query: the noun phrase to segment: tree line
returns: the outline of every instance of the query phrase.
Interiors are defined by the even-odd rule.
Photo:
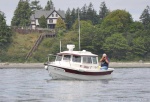
[[[131,14],[128,11],[124,10],[116,10],[112,11],[108,9],[104,1],[100,5],[100,9],[98,13],[96,11],[91,2],[87,7],[86,3],[82,8],[73,8],[72,10],[68,8],[65,15],[66,16],[65,21],[65,26],[60,24],[62,24],[60,19],[56,26],[56,28],[60,30],[56,31],[58,32],[58,38],[70,40],[69,43],[74,43],[78,48],[78,36],[74,36],[78,34],[78,18],[80,18],[81,32],[81,49],[85,49],[97,54],[100,55],[103,53],[107,53],[110,58],[116,60],[137,60],[141,59],[146,60],[150,60],[150,46],[149,48],[150,42],[150,10],[149,6],[146,7],[141,14],[140,19],[140,21],[134,21]],[[54,8],[54,4],[51,0],[47,2],[47,4],[44,9],[40,5],[38,0],[31,1],[31,3],[27,0],[26,1],[22,0],[20,0],[16,9],[14,13],[14,16],[11,23],[12,26],[29,26],[30,24],[30,17],[32,13],[36,10],[45,9],[45,10],[49,10]],[[0,14],[1,19],[0,20],[4,21],[2,25],[6,28],[5,33],[1,33],[4,29],[0,27],[0,44],[10,43],[11,41],[12,40],[6,38],[12,37],[10,36],[12,35],[11,31],[6,33],[6,32],[9,28],[6,25],[4,14]],[[51,45],[55,45],[55,42],[52,42]],[[58,52],[58,49],[54,49],[54,50]],[[1,40],[3,39],[8,39],[6,40]],[[71,33],[74,32],[73,34]],[[57,47],[52,47],[55,48]]]

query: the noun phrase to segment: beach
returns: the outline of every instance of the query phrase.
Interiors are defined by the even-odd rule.
[[[110,62],[109,67],[114,68],[150,68],[150,62],[142,63],[144,62]],[[44,63],[10,63],[6,62],[8,63],[0,63],[0,69],[7,68],[44,68]]]

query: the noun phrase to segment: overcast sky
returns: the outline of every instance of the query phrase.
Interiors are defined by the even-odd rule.
[[[106,4],[107,8],[111,10],[111,11],[114,10],[119,9],[128,11],[132,16],[133,19],[137,21],[139,21],[139,18],[143,11],[146,7],[147,5],[150,6],[150,0],[56,0],[52,0],[54,4],[56,10],[60,9],[66,11],[69,7],[72,11],[72,8],[76,8],[78,7],[80,8],[84,6],[85,3],[88,6],[90,2],[93,4],[94,9],[98,12],[99,12],[100,8],[100,3],[104,1]],[[4,12],[6,17],[6,21],[9,26],[11,24],[11,20],[13,16],[15,10],[18,4],[19,0],[0,0],[0,11]],[[45,6],[48,0],[39,0],[42,7],[46,7]],[[32,1],[34,0],[29,0]]]

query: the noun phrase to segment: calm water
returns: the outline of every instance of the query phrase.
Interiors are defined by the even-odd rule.
[[[126,68],[122,68],[118,69],[115,69],[114,73],[113,74],[113,78],[110,80],[88,81],[59,81],[53,80],[48,76],[48,72],[44,69],[0,69],[0,102],[54,102],[150,102],[150,68],[132,68],[124,69]]]

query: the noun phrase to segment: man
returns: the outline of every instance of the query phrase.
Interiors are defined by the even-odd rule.
[[[109,65],[109,61],[107,55],[104,53],[102,56],[101,60],[100,58],[101,65],[101,69],[107,70]]]

